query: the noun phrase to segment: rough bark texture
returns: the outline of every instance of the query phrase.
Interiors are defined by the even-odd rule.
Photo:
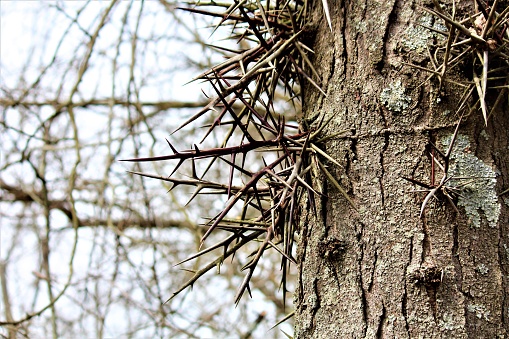
[[[333,117],[323,136],[353,127],[353,136],[333,138],[322,145],[344,168],[330,164],[329,168],[360,209],[356,212],[335,188],[323,178],[315,178],[328,198],[316,201],[316,215],[309,207],[302,217],[299,250],[299,282],[295,296],[296,314],[295,337],[300,338],[505,338],[509,335],[508,308],[509,194],[497,195],[509,187],[509,117],[507,98],[485,128],[481,113],[475,112],[462,124],[453,159],[458,173],[465,175],[497,175],[493,185],[481,184],[478,205],[470,206],[458,202],[459,214],[447,201],[432,199],[420,219],[421,205],[426,194],[410,192],[419,188],[402,178],[406,176],[429,184],[431,175],[430,141],[444,150],[458,120],[454,113],[461,93],[458,88],[445,86],[439,104],[435,80],[422,83],[429,75],[402,65],[402,61],[425,64],[427,36],[416,23],[430,18],[418,5],[431,5],[416,1],[328,1],[333,22],[333,34],[327,27],[320,1],[314,1],[315,25],[310,35],[315,52],[314,62],[320,75],[327,99],[309,86],[305,98],[303,123],[314,126],[322,119]],[[460,1],[458,8],[465,11],[472,1]]]

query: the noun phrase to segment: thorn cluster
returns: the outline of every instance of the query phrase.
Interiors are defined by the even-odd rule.
[[[420,215],[421,218],[429,201],[433,198],[445,197],[448,203],[458,212],[454,199],[460,195],[463,188],[473,181],[482,178],[459,178],[449,174],[449,167],[452,152],[462,120],[474,112],[480,109],[486,126],[489,119],[497,107],[508,99],[505,96],[509,88],[509,7],[500,5],[498,0],[494,0],[490,6],[482,0],[475,0],[476,13],[461,19],[457,17],[455,1],[452,1],[452,13],[446,12],[437,0],[433,0],[436,9],[422,8],[445,23],[447,31],[437,31],[430,27],[426,27],[448,38],[443,40],[443,44],[428,46],[428,56],[433,69],[426,68],[411,64],[411,67],[431,73],[429,78],[436,77],[439,82],[439,93],[445,81],[464,87],[464,92],[458,103],[456,114],[459,118],[453,135],[446,153],[441,152],[439,148],[431,143],[432,148],[431,157],[432,166],[431,183],[427,184],[411,178],[403,178],[423,188],[413,192],[427,192],[421,206]],[[455,68],[466,67],[467,74],[471,74],[470,80],[466,82],[460,82],[451,79],[447,76],[449,71]],[[487,96],[490,91],[496,94],[496,98],[490,109],[487,100]],[[435,183],[435,168],[439,168],[443,174],[439,183]],[[473,97],[474,105],[469,103]],[[460,180],[457,185],[450,184]]]
[[[208,125],[202,141],[206,139],[221,126],[230,127],[221,145],[214,148],[200,149],[195,145],[191,149],[179,151],[168,141],[172,154],[163,156],[129,159],[124,161],[138,162],[175,160],[178,164],[168,177],[137,172],[132,173],[142,176],[166,181],[173,184],[172,189],[181,184],[196,188],[190,202],[199,194],[208,193],[226,196],[228,200],[225,207],[215,216],[208,220],[202,243],[214,232],[221,229],[229,234],[217,243],[202,250],[179,264],[194,259],[219,248],[223,248],[223,254],[194,273],[193,277],[177,290],[170,299],[189,287],[206,272],[214,268],[247,244],[258,243],[258,248],[243,267],[247,272],[235,298],[236,304],[247,289],[250,294],[249,282],[265,250],[273,249],[281,255],[282,282],[283,296],[286,292],[286,274],[291,263],[295,263],[293,256],[294,234],[297,227],[301,197],[306,196],[310,206],[314,208],[314,196],[323,194],[314,189],[311,178],[322,174],[338,188],[348,202],[353,203],[327,168],[327,163],[340,165],[319,147],[319,135],[327,124],[322,121],[313,129],[305,131],[285,122],[285,115],[276,113],[277,93],[284,91],[293,102],[299,100],[301,84],[305,80],[323,92],[313,78],[318,78],[308,56],[312,51],[300,41],[308,11],[307,1],[258,1],[234,1],[230,6],[222,3],[200,1],[193,7],[181,9],[191,12],[221,18],[217,26],[232,27],[230,38],[244,43],[249,48],[235,51],[228,50],[229,58],[193,79],[208,82],[216,94],[206,106],[180,126],[177,131],[207,114],[212,114],[212,123]],[[213,165],[229,167],[228,182],[214,182],[205,179],[205,175]],[[272,156],[260,157],[260,163],[257,170],[252,170],[253,164],[246,165],[246,156],[254,152],[268,152]],[[192,173],[188,179],[174,178],[174,174],[184,162],[191,162]],[[198,177],[195,162],[208,161],[208,165],[202,175]],[[217,11],[197,9],[204,6]],[[230,214],[240,210],[239,214],[232,218]],[[235,182],[243,182],[239,187]]]
[[[428,54],[432,69],[410,64],[410,66],[431,73],[430,77],[437,77],[439,81],[439,94],[444,82],[450,82],[465,88],[465,101],[472,97],[476,99],[471,111],[475,111],[480,107],[486,126],[490,117],[498,106],[505,100],[504,96],[509,87],[509,7],[503,5],[497,0],[493,1],[490,7],[484,0],[475,0],[477,12],[459,19],[454,0],[452,4],[452,13],[446,12],[437,0],[434,0],[435,9],[422,8],[438,19],[443,20],[447,29],[446,31],[438,31],[430,27],[425,27],[447,37],[439,43],[428,48]],[[447,72],[459,66],[470,78],[468,82],[460,82],[450,79]],[[489,91],[498,94],[490,110],[486,99]]]

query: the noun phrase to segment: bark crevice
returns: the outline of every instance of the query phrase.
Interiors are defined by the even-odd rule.
[[[363,329],[363,333],[362,337],[366,337],[368,326],[368,307],[369,307],[363,280],[362,271],[363,273],[362,265],[364,258],[364,247],[362,242],[359,247],[360,251],[360,257],[358,261],[359,272],[358,277],[361,300],[362,312],[362,320],[364,324]]]

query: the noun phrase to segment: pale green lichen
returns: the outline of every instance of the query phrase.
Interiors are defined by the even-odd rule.
[[[458,199],[458,205],[463,207],[472,226],[477,227],[481,226],[481,212],[483,213],[490,227],[496,227],[501,211],[501,206],[498,201],[498,197],[495,189],[496,181],[496,174],[492,168],[476,157],[469,150],[470,144],[468,138],[462,135],[458,135],[451,156],[451,161],[449,169],[449,175],[454,177],[449,181],[448,186],[455,186],[461,189]],[[443,139],[442,143],[445,148],[449,146],[452,136]]]
[[[476,269],[480,274],[485,275],[489,272],[489,268],[485,265],[483,264],[481,264],[477,266]]]
[[[467,310],[472,313],[475,313],[476,317],[480,319],[484,319],[483,318],[488,321],[489,321],[490,313],[484,306],[480,305],[471,304],[467,306]]]
[[[408,108],[411,102],[411,98],[405,94],[405,87],[402,85],[401,80],[397,80],[397,81],[389,85],[389,87],[383,89],[380,95],[380,99],[383,105],[392,111],[401,112],[407,108]]]
[[[363,34],[367,32],[367,25],[365,20],[361,20],[361,21],[356,22],[355,27],[358,32]]]
[[[453,314],[445,312],[442,317],[443,318],[439,320],[439,326],[445,329],[450,331],[462,328],[462,323],[456,319],[455,319]]]
[[[487,133],[486,134],[486,130],[482,130],[480,134],[485,140],[489,140],[489,137]]]
[[[433,23],[435,21],[431,15],[423,15],[419,20],[418,24],[414,25],[413,24],[404,32],[400,41],[402,47],[409,51],[415,51],[419,53],[425,53],[429,39],[434,37],[439,38],[443,38],[439,34],[422,26],[431,27],[437,30],[446,32],[447,30],[445,26],[439,23]]]

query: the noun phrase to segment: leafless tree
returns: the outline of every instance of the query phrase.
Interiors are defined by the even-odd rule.
[[[250,285],[256,300],[233,305],[235,290],[243,277],[237,264],[228,261],[223,264],[218,275],[206,275],[194,284],[198,293],[183,293],[166,303],[169,298],[207,258],[202,258],[178,267],[173,266],[198,250],[204,231],[202,218],[216,214],[225,203],[207,195],[197,197],[192,205],[184,207],[192,192],[185,189],[173,190],[165,183],[128,174],[127,170],[170,174],[175,165],[162,162],[131,166],[118,160],[169,152],[164,139],[208,100],[201,93],[202,83],[180,86],[221,58],[221,50],[208,48],[210,30],[204,30],[212,21],[177,10],[171,1],[112,1],[1,2],[2,31],[1,118],[0,202],[1,222],[0,281],[3,307],[0,322],[5,337],[169,337],[280,336],[278,331],[267,332],[289,309],[278,290],[280,277],[269,260],[262,262]],[[195,142],[196,127],[187,129],[171,139],[176,148],[187,148]],[[205,117],[198,122],[203,125],[210,123]],[[220,30],[213,37],[219,38],[225,33]],[[214,175],[225,176],[219,170]]]

